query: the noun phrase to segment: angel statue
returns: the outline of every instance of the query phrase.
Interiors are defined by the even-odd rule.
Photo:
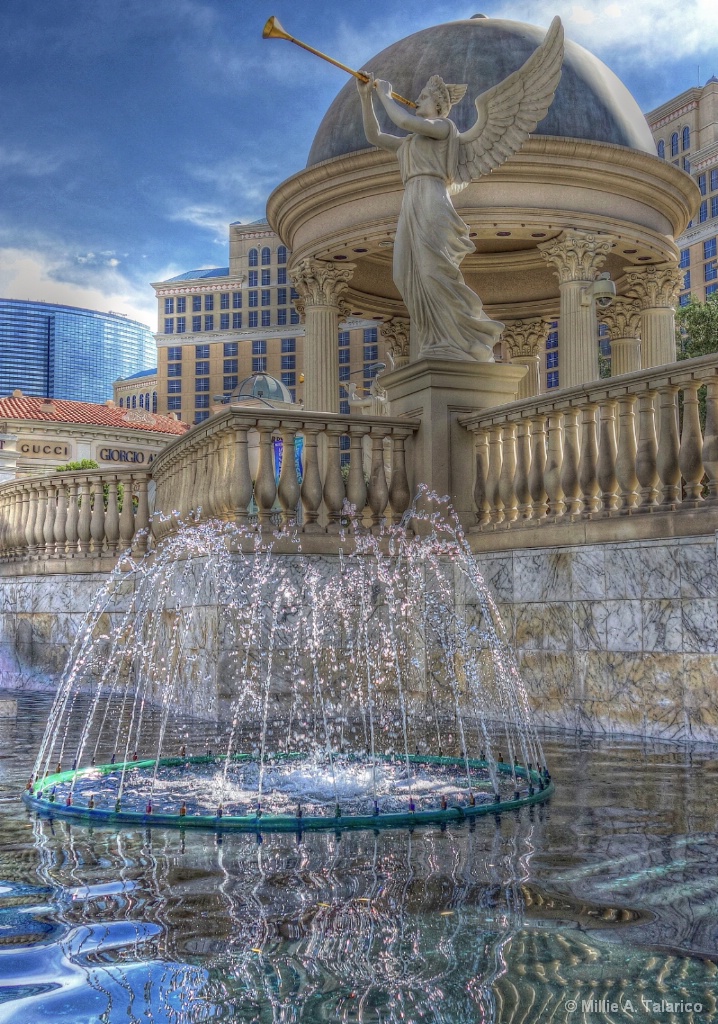
[[[448,116],[450,108],[462,99],[468,86],[447,84],[437,74],[430,78],[418,98],[414,114],[391,98],[392,86],[368,73],[368,82],[357,81],[361,101],[365,134],[369,143],[397,154],[405,190],[395,238],[393,279],[409,311],[413,338],[419,356],[493,362],[493,347],[499,339],[504,325],[486,316],[480,299],[465,283],[459,267],[464,257],[475,249],[469,237],[469,230],[452,205],[450,195],[463,189],[471,181],[494,170],[516,152],[547,113],[560,78],[563,55],[563,29],[559,17],[554,19],[543,42],[520,69],[475,99],[478,115],[475,125],[462,133]],[[393,124],[411,134],[401,137],[380,131],[373,104],[374,87]]]

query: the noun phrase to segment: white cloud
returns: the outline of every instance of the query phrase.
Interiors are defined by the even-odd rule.
[[[0,171],[12,174],[19,174],[30,177],[41,177],[55,172],[64,162],[64,157],[57,153],[45,152],[36,153],[21,147],[0,145]]]
[[[186,223],[213,232],[214,236],[213,241],[217,244],[227,244],[228,226],[230,218],[225,210],[217,206],[197,204],[187,204],[176,209],[169,216],[169,220]]]

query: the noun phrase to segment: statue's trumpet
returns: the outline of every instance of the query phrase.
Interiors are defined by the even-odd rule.
[[[294,43],[315,55],[339,68],[363,82],[368,82],[369,78],[365,73],[356,71],[318,50],[292,36],[286,32],[277,18],[272,15],[265,24],[262,34],[264,38],[284,39]],[[392,98],[410,107],[415,108],[416,103],[392,91]]]

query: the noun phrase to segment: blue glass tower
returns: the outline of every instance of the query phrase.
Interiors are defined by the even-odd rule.
[[[112,397],[112,382],[119,378],[124,378],[156,361],[156,342],[149,328],[122,315],[42,302],[0,299],[0,395],[8,395],[18,388],[26,395],[100,403]]]

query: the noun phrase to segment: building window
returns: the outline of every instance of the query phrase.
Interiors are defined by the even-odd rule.
[[[287,293],[286,288],[278,288],[277,293],[277,305],[286,305],[287,301]]]
[[[192,298],[192,312],[200,312],[202,307],[201,304],[201,296],[195,294]]]
[[[271,294],[269,289],[265,289],[267,290],[262,290],[261,295],[261,306],[267,306],[271,304]]]
[[[238,376],[225,376],[223,380],[223,391],[233,391],[238,385]]]
[[[375,326],[374,328],[369,328],[364,330],[363,335],[363,339],[365,344],[376,343],[378,339],[378,330]]]
[[[690,293],[686,293],[679,296],[679,306],[684,307],[682,306],[687,306],[691,299]]]
[[[144,395],[140,393],[139,398],[139,407],[144,410]]]
[[[252,340],[252,355],[265,355],[267,351],[267,342],[264,339]]]
[[[233,329],[237,330],[242,328],[242,313],[233,313],[232,320],[232,325]]]
[[[712,169],[710,172],[710,187],[711,191],[718,190],[718,169]]]
[[[182,373],[182,363],[169,363],[167,369],[167,377],[181,377]]]
[[[195,346],[195,359],[209,359],[210,353],[210,346],[207,344],[199,344]]]
[[[166,315],[174,313],[174,298],[166,298],[164,301],[164,312]]]
[[[169,396],[167,400],[168,411],[181,411],[181,396]]]
[[[168,380],[168,394],[176,394],[181,393],[182,387],[182,380]]]
[[[296,338],[284,338],[281,342],[281,353],[292,353],[296,352]]]
[[[348,346],[350,343],[350,331],[340,331],[338,335],[338,343],[340,347],[344,346]]]
[[[209,377],[200,377],[195,379],[195,392],[208,392],[210,389],[210,381]]]
[[[687,157],[683,157],[683,168],[685,172],[690,174],[691,170],[691,166],[690,161]]]
[[[186,297],[178,297],[177,300],[177,313],[186,313]]]
[[[296,355],[290,354],[286,355],[281,355],[281,370],[296,370]]]
[[[340,349],[338,354],[338,358],[339,364],[350,364],[350,349]]]
[[[263,310],[261,314],[261,325],[264,327],[269,327],[271,322],[271,314],[270,310]]]
[[[547,352],[546,361],[546,365],[547,369],[553,369],[557,368],[559,363],[558,356],[558,350],[554,350]]]
[[[209,418],[209,412],[205,411],[201,412],[197,412],[195,418],[195,424],[199,424],[203,422]]]
[[[242,292],[233,292],[233,309],[242,309]]]
[[[210,371],[209,366],[209,360],[202,360],[196,362],[195,367],[195,372],[196,376],[201,376],[208,375]]]
[[[235,359],[225,359],[223,365],[223,374],[236,374],[238,371],[238,361],[235,357]]]
[[[249,274],[248,287],[258,287],[258,271],[250,271]]]
[[[271,262],[271,250],[267,247],[263,247],[261,254],[261,261],[263,266],[269,265]]]
[[[177,361],[182,359],[182,346],[170,346],[167,350],[167,357],[169,361]]]
[[[193,332],[197,332],[201,331],[201,316],[192,316],[192,328]]]
[[[258,303],[258,291],[249,291],[249,304],[250,308],[257,307]]]
[[[174,333],[174,318],[165,318],[164,323],[164,334],[170,334]]]
[[[704,274],[705,274],[704,279],[706,282],[711,281],[718,279],[718,268],[716,264],[716,260],[706,264]]]
[[[364,361],[366,362],[378,360],[378,344],[364,344]]]
[[[124,407],[124,398],[120,397],[119,402],[120,409]]]
[[[559,374],[558,370],[553,370],[547,373],[547,389],[557,388],[559,385]]]
[[[195,397],[195,409],[209,409],[210,398],[208,394],[197,394]]]
[[[238,342],[230,342],[228,343],[224,343],[223,350],[223,356],[225,357],[238,356]]]
[[[296,387],[296,372],[283,372],[281,375],[281,382],[287,387]]]
[[[158,399],[157,392],[152,392],[152,412],[155,413],[157,412]]]
[[[663,140],[658,141],[657,151],[658,155],[661,159],[665,159],[665,144]]]
[[[292,309],[290,317],[290,322],[293,326],[300,323],[300,318],[299,314],[296,310]]]
[[[708,212],[707,201],[705,200],[700,204],[699,217],[699,222],[701,223],[707,220],[708,216]]]
[[[718,196],[711,196],[711,217],[718,217]]]
[[[269,286],[271,282],[270,278],[271,276],[271,271],[268,269],[262,269],[261,274],[261,283],[263,287]]]
[[[287,321],[287,312],[286,308],[277,310],[277,323],[280,327],[286,325]]]
[[[136,395],[132,395],[131,400],[133,410],[137,407],[137,397]]]
[[[341,399],[339,405],[340,406],[339,410],[340,414],[345,415],[350,415],[350,408],[348,400],[344,399]]]
[[[230,323],[230,318],[229,313],[220,314],[220,329],[223,330],[229,329]]]
[[[683,128],[682,135],[682,148],[684,151],[690,149],[690,128],[687,126]]]
[[[277,271],[277,284],[281,285],[287,283],[287,272],[286,267],[280,267]]]
[[[697,180],[697,181],[701,196],[705,196],[707,191],[707,183],[706,174],[699,174]]]
[[[209,311],[214,309],[214,295],[210,294],[205,296],[204,307],[205,311]]]
[[[205,316],[204,321],[204,327],[205,331],[214,331],[214,315],[210,314]]]
[[[230,298],[229,293],[220,293],[220,309],[230,309]]]
[[[186,318],[183,316],[177,318],[177,333],[185,333],[186,329]]]
[[[350,378],[350,368],[347,364],[347,366],[339,366],[339,381],[348,381]]]
[[[706,240],[704,243],[704,259],[709,259],[717,255],[717,240],[715,236],[714,238]]]
[[[706,298],[718,292],[718,284],[711,284],[706,287]]]
[[[680,251],[680,258],[679,265],[681,269],[685,269],[690,267],[690,250],[686,248]]]
[[[280,245],[277,250],[277,260],[278,264],[286,264],[287,260],[287,250],[284,245]]]
[[[691,286],[691,275],[689,269],[684,275],[682,289],[689,289]]]
[[[679,140],[678,133],[673,133],[671,137],[671,156],[677,156],[679,149]]]
[[[249,251],[248,256],[248,264],[250,267],[254,267],[258,266],[258,251],[254,248]]]
[[[254,373],[267,371],[267,356],[261,356],[252,358],[252,372]]]
[[[148,411],[150,407],[150,397],[149,393],[145,393],[145,407]]]
[[[249,328],[256,328],[258,325],[258,314],[255,310],[249,313]]]
[[[380,368],[375,364],[371,364],[365,363],[363,371],[364,377],[366,380],[370,381],[378,375]]]

